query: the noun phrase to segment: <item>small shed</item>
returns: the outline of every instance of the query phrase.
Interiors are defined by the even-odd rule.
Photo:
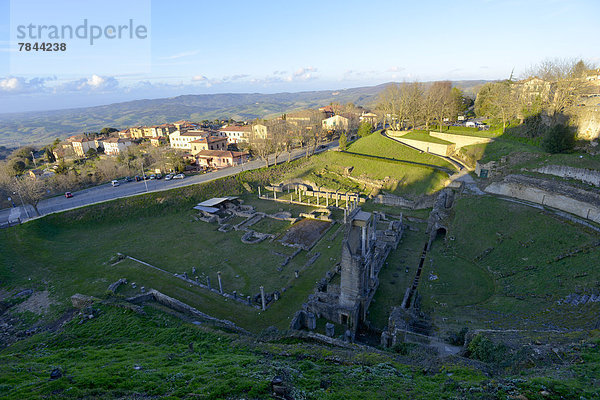
[[[228,197],[212,198],[204,201],[198,204],[193,208],[197,210],[212,214],[219,212],[228,208],[234,208],[239,205],[238,196],[230,196]]]

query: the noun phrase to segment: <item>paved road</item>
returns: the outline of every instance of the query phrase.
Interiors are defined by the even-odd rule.
[[[226,168],[209,173],[191,176],[184,179],[167,181],[163,179],[124,183],[114,188],[109,183],[75,192],[72,198],[67,198],[63,196],[58,196],[42,200],[38,205],[38,210],[42,215],[101,202],[148,192],[159,191],[197,184],[236,174],[242,171],[260,168],[265,166],[265,162],[261,160],[254,160],[242,165]],[[19,220],[24,221],[35,216],[35,212],[31,206],[19,207],[0,210],[0,227],[4,227],[9,223],[15,223]],[[292,160],[305,156],[306,148],[292,150]],[[338,147],[338,142],[334,141],[317,150],[317,153]],[[287,161],[288,157],[287,153],[277,157],[279,163]],[[274,163],[275,159],[272,155],[269,160],[270,164]],[[13,200],[18,204],[18,197]]]

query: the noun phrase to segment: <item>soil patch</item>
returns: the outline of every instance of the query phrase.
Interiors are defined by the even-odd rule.
[[[306,250],[310,249],[320,238],[323,234],[330,226],[333,223],[326,221],[307,219],[303,219],[295,224],[289,229],[287,231],[281,240],[282,244],[298,246]]]

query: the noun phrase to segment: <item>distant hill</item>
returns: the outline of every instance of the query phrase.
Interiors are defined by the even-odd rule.
[[[231,93],[223,94],[188,95],[169,98],[139,100],[92,107],[48,111],[0,114],[0,145],[13,147],[17,145],[35,144],[39,145],[49,143],[58,137],[62,139],[84,131],[92,132],[108,126],[122,129],[130,126],[159,124],[183,119],[198,121],[206,119],[229,118],[244,120],[269,117],[294,110],[318,107],[334,102],[346,103],[350,102],[368,107],[374,104],[378,93],[385,88],[387,84],[339,90],[330,90],[289,93],[263,94],[258,93],[238,94]],[[468,93],[486,81],[458,81],[453,83]]]

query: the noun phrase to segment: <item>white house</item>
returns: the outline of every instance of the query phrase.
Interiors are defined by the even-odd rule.
[[[349,126],[349,119],[339,115],[335,115],[322,121],[322,126],[324,130],[343,130],[347,131]]]
[[[184,132],[177,130],[169,135],[170,148],[187,150],[191,150],[191,146],[190,142],[195,141],[210,135],[210,132],[205,131],[201,130],[192,130]]]
[[[126,150],[126,148],[132,145],[131,141],[127,139],[115,138],[110,138],[103,141],[104,147],[104,153],[107,155],[117,155],[122,152]]]
[[[250,135],[252,131],[252,127],[247,125],[240,126],[232,125],[227,125],[219,129],[221,136],[227,137],[228,143],[233,143],[248,142]]]

